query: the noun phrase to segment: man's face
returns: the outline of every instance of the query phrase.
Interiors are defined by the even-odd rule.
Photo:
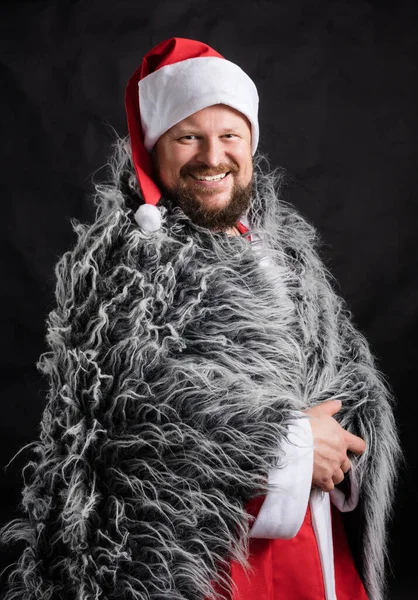
[[[156,170],[160,185],[166,195],[174,200],[195,223],[213,229],[225,229],[234,225],[248,207],[251,199],[253,169],[251,147],[251,129],[248,120],[239,112],[224,105],[215,105],[197,112],[175,125],[159,138],[154,153]]]

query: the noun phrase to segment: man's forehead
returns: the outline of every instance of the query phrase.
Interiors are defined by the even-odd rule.
[[[186,128],[198,128],[207,125],[217,125],[225,130],[246,127],[251,129],[251,125],[248,119],[244,114],[233,108],[223,104],[217,104],[198,111],[192,114],[174,125],[170,130],[176,130]]]

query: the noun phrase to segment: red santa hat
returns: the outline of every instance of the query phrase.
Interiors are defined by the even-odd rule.
[[[150,152],[161,135],[177,123],[198,111],[216,104],[224,104],[237,110],[246,116],[251,124],[252,136],[252,152],[255,153],[259,138],[258,115],[258,93],[255,85],[248,75],[239,67],[225,58],[209,46],[199,41],[181,38],[171,38],[157,45],[145,55],[140,66],[129,79],[125,93],[125,104],[134,166],[145,204],[140,206],[134,217],[139,225],[144,231],[155,231],[160,228],[161,220],[160,213],[156,206],[161,197],[161,192],[152,177],[152,163]]]

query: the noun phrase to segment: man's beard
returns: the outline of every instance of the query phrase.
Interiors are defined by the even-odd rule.
[[[204,199],[196,198],[197,194],[185,184],[181,182],[177,184],[174,188],[168,188],[159,180],[159,185],[165,198],[169,200],[175,205],[181,208],[186,215],[197,225],[213,230],[225,230],[236,225],[237,222],[248,209],[251,202],[253,187],[253,180],[246,186],[244,186],[234,183],[231,193],[231,197],[228,203],[221,208],[206,205],[205,198],[210,201],[211,196],[217,194],[209,191],[205,193],[200,192]],[[192,170],[194,174],[205,175],[215,175],[214,169],[201,168]],[[238,169],[220,167],[216,170],[220,173],[229,171],[231,177]],[[184,176],[188,173],[183,173],[181,169],[180,175]]]

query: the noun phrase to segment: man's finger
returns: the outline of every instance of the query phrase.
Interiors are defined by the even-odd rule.
[[[334,484],[334,485],[338,485],[340,483],[344,480],[344,473],[341,469],[333,475],[332,480]]]
[[[344,472],[342,473],[346,473],[350,470],[351,466],[351,462],[349,458],[347,456],[346,458],[342,464],[341,465],[341,470]]]
[[[345,430],[345,437],[347,444],[347,450],[349,450],[356,454],[363,454],[366,449],[366,445],[363,439]]]
[[[304,411],[306,413],[316,417],[319,417],[324,414],[332,416],[338,412],[341,408],[342,404],[340,400],[334,399],[330,399],[332,400],[327,400]]]
[[[322,491],[327,492],[331,492],[335,487],[333,480],[331,478],[325,482],[319,483],[318,483],[317,487],[319,487]]]
[[[336,399],[332,399],[325,401],[319,405],[322,409],[323,408],[328,415],[332,416],[337,413],[341,409],[342,403],[340,400]]]

